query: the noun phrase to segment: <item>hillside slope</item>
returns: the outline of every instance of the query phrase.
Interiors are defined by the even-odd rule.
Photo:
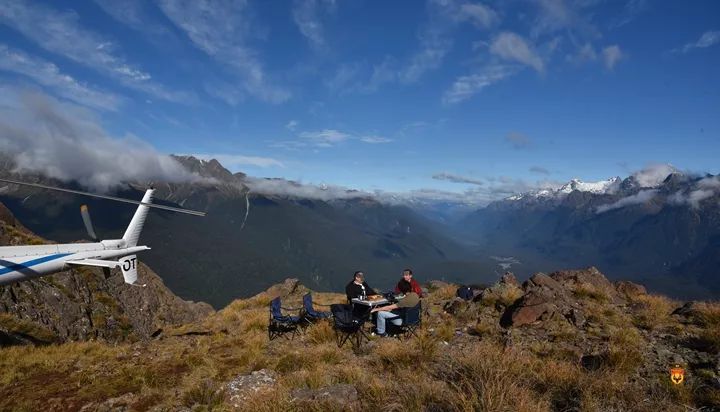
[[[355,350],[348,345],[338,349],[330,323],[322,322],[309,327],[295,339],[267,340],[268,302],[279,295],[285,306],[297,306],[307,289],[292,278],[249,299],[238,299],[222,310],[199,321],[162,331],[154,340],[113,345],[96,342],[80,342],[33,348],[7,348],[0,351],[0,409],[79,411],[84,410],[145,410],[332,411],[395,410],[432,411],[505,411],[630,410],[643,411],[674,410],[717,410],[720,406],[720,304],[698,303],[685,304],[645,293],[642,287],[627,282],[611,283],[595,269],[539,274],[520,286],[510,274],[469,302],[454,298],[455,285],[432,281],[424,302],[423,324],[418,336],[405,340],[373,337]],[[682,385],[671,384],[668,370],[677,364],[687,371]],[[316,304],[343,302],[343,294],[313,293]]]

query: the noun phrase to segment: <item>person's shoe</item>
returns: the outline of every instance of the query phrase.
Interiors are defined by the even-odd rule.
[[[386,337],[389,335],[386,333],[381,333],[383,334],[377,333],[376,332],[376,336],[381,337]]]

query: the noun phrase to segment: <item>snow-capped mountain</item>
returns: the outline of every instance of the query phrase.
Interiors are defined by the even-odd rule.
[[[623,180],[619,177],[614,177],[609,179],[596,182],[584,182],[578,179],[574,179],[556,189],[554,188],[545,188],[538,190],[511,196],[505,199],[511,201],[516,201],[529,198],[549,198],[562,197],[574,191],[586,192],[596,194],[606,194],[616,192]]]
[[[675,296],[720,296],[720,285],[717,268],[720,262],[720,176],[684,174],[667,168],[660,173],[637,173],[623,180],[616,178],[590,184],[575,180],[558,188],[527,193],[491,203],[460,220],[456,228],[481,247],[498,256],[512,256],[523,262],[532,262],[537,266],[563,263],[571,266],[596,265],[614,277],[639,278],[647,280],[647,285]]]

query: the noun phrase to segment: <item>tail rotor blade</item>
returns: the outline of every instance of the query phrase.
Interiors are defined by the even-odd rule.
[[[81,205],[81,215],[87,232],[91,239],[97,241],[98,239],[93,227],[92,223],[88,209],[86,205]]]

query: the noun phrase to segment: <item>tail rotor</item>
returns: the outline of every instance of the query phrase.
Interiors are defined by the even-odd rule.
[[[92,240],[96,242],[99,240],[94,228],[90,214],[87,205],[83,204],[80,209],[83,222],[85,226],[88,235]],[[110,268],[104,267],[102,269],[106,279],[111,276],[111,272]]]

